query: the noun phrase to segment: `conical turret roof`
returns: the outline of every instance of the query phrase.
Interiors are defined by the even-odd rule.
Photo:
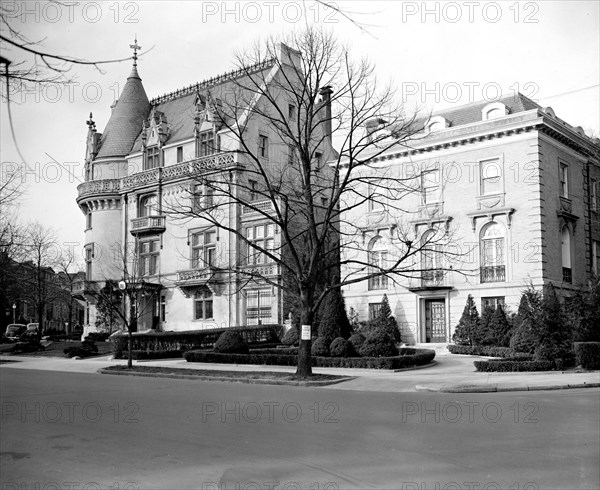
[[[123,157],[129,154],[136,139],[142,128],[143,120],[147,118],[150,112],[151,107],[135,63],[122,91],[120,99],[116,103],[102,136],[100,148],[96,158]]]

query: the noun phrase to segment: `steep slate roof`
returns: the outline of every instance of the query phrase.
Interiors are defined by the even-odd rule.
[[[233,71],[156,98],[150,102],[152,108],[163,113],[166,117],[168,130],[168,137],[164,144],[172,143],[194,137],[194,118],[196,110],[195,102],[197,94],[204,98],[210,92],[217,96],[224,96],[234,92],[234,80],[244,78],[245,74],[243,70]],[[253,74],[263,70],[262,78],[264,79],[274,64],[274,60],[268,60],[247,69]],[[131,149],[130,153],[142,151],[142,120],[137,125],[136,137]]]
[[[96,158],[115,157],[123,157],[130,153],[133,145],[142,127],[142,121],[148,117],[151,106],[136,68],[134,66],[122,91],[121,96],[113,110],[102,136],[100,148]]]
[[[482,109],[487,105],[494,102],[501,102],[507,107],[510,114],[541,108],[542,107],[520,93],[515,94],[506,95],[496,100],[481,101],[457,107],[434,112],[431,116],[441,116],[448,120],[451,127],[463,125],[482,121]]]

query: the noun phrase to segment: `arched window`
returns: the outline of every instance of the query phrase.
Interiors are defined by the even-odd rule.
[[[139,217],[148,217],[157,214],[157,199],[156,195],[147,195],[140,198],[139,202],[138,213]]]
[[[501,282],[505,281],[505,239],[504,228],[499,223],[493,222],[487,225],[482,229],[480,237],[480,264],[481,282]]]
[[[561,231],[561,245],[562,267],[563,281],[568,283],[572,283],[571,255],[571,246],[572,242],[571,237],[571,233],[568,226],[564,225]]]
[[[508,109],[503,103],[499,102],[495,102],[486,105],[482,110],[482,120],[488,120],[497,118],[502,117],[508,115]]]
[[[431,286],[442,285],[444,276],[443,269],[443,257],[441,244],[436,243],[436,230],[429,230],[423,234],[421,241],[421,267],[422,271],[421,276],[423,286]]]
[[[373,238],[369,244],[368,251],[368,274],[373,274],[381,271],[381,269],[387,267],[387,249],[383,240],[379,235],[378,237]],[[382,275],[380,276],[371,277],[368,281],[368,290],[387,289],[387,276]]]

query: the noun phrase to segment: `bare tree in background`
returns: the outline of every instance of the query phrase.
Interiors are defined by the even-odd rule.
[[[220,92],[214,87],[206,99],[221,128],[221,142],[230,137],[239,143],[237,167],[198,176],[197,184],[211,197],[198,205],[196,194],[167,205],[167,212],[180,217],[200,217],[209,225],[226,231],[236,237],[244,249],[225,264],[203,264],[216,272],[232,271],[246,282],[271,284],[298,298],[301,324],[311,325],[320,304],[328,293],[343,286],[382,277],[413,277],[423,270],[417,258],[422,251],[430,250],[444,238],[437,236],[421,241],[411,234],[405,218],[408,211],[401,206],[406,195],[420,191],[422,172],[412,176],[397,175],[384,166],[374,164],[377,158],[391,149],[404,149],[421,130],[413,115],[406,115],[396,99],[395,90],[377,80],[373,65],[365,60],[354,62],[347,47],[340,44],[331,33],[311,28],[284,38],[285,47],[275,38],[236,58],[243,76],[235,79]],[[367,246],[361,238],[364,230],[346,217],[367,205],[379,210],[395,232],[394,245],[386,260],[375,264],[368,260]],[[232,202],[242,209],[256,213],[280,232],[280,244],[256,241],[227,218]],[[311,376],[311,340],[301,340],[297,376]],[[277,264],[285,280],[280,283],[260,267],[248,267],[257,255],[263,259],[257,262]],[[256,70],[269,61],[279,65],[278,75],[272,78],[268,70]],[[252,131],[253,124],[268,137],[268,151],[261,136]],[[340,264],[348,273],[341,277]],[[278,57],[282,49],[289,54]]]

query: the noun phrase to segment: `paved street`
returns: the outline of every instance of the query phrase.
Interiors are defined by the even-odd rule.
[[[306,388],[131,377],[4,368],[0,370],[2,404],[1,445],[2,490],[109,488],[202,488],[208,490],[377,488],[432,489],[496,489],[599,488],[599,398],[597,389],[487,394],[383,393],[321,388]]]

